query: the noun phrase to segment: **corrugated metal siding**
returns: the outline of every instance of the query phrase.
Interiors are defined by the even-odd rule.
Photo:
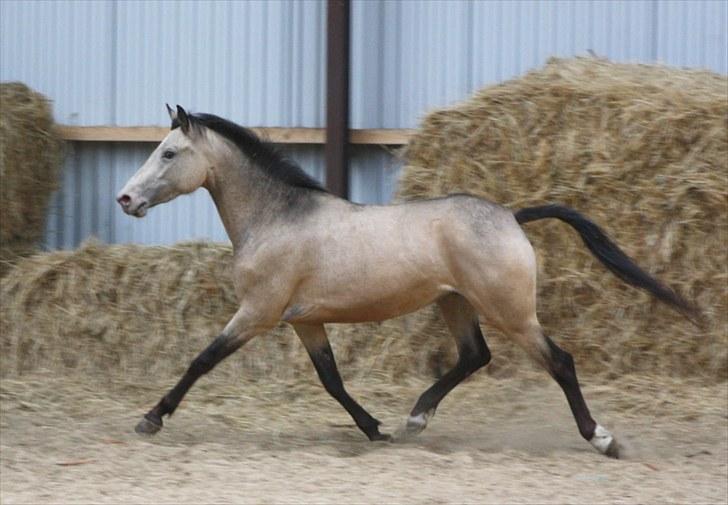
[[[115,53],[117,101],[114,113],[115,123],[121,125],[164,124],[166,120],[165,102],[180,103],[195,110],[217,112],[249,126],[292,126],[321,127],[324,123],[324,69],[325,3],[308,1],[300,2],[188,2],[127,1],[116,4],[117,16]]]
[[[319,127],[324,125],[325,71],[325,1],[220,1],[178,2],[153,0],[39,1],[0,0],[0,80],[22,80],[54,100],[57,121],[72,124],[158,125],[167,123],[163,102],[180,103],[194,110],[214,112],[249,126],[296,126]],[[467,98],[474,90],[521,74],[544,63],[549,56],[587,55],[588,50],[617,61],[661,62],[680,66],[703,67],[728,74],[728,3],[723,0],[700,1],[642,0],[592,1],[569,0],[481,1],[352,1],[352,126],[356,128],[414,127],[429,110]],[[73,247],[90,234],[112,242],[166,243],[193,238],[225,239],[210,199],[202,192],[154,210],[146,220],[133,220],[118,212],[112,197],[146,157],[153,146],[117,144],[79,144],[66,163],[63,190],[56,196],[48,231],[48,247]],[[354,147],[350,183],[352,199],[362,202],[387,202],[393,192],[398,162],[379,147]],[[320,178],[323,174],[323,154],[319,147],[290,147],[291,155]]]
[[[444,0],[421,2],[375,2],[355,0],[353,4],[352,30],[352,124],[354,128],[399,127],[415,127],[428,110],[464,99],[477,89],[515,77],[544,64],[550,56],[588,55],[589,51],[616,61],[633,62],[661,62],[672,65],[708,68],[724,74],[728,72],[728,1],[682,1],[627,0],[589,1],[576,0],[546,1],[539,0],[470,2]]]
[[[54,100],[54,111],[57,121],[70,124],[107,124],[113,122],[110,105],[113,101],[114,87],[112,80],[112,34],[114,29],[111,2],[4,1],[0,1],[0,81],[17,80],[22,81]]]
[[[324,70],[325,3],[317,1],[201,1],[197,2],[141,1],[27,1],[3,0],[0,4],[0,80],[20,80],[55,100],[55,115],[58,122],[73,124],[154,125],[167,123],[164,102],[179,103],[198,111],[218,112],[250,126],[324,126]]]
[[[325,3],[321,1],[205,1],[201,2],[137,1],[5,1],[0,2],[0,80],[21,80],[54,99],[57,120],[64,123],[133,125],[166,123],[163,102],[181,103],[195,110],[217,112],[249,126],[324,126]],[[548,57],[594,53],[619,61],[659,61],[674,65],[705,67],[721,73],[728,73],[728,1],[589,0],[472,2],[468,1],[385,2],[354,0],[352,11],[352,122],[354,127],[414,127],[425,111],[463,98],[482,86],[509,79],[544,63]]]

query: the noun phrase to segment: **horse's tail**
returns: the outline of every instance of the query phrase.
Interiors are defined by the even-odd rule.
[[[545,218],[556,218],[572,226],[579,234],[587,247],[599,261],[618,277],[630,285],[644,289],[660,300],[674,307],[692,322],[700,327],[702,317],[698,308],[686,300],[678,293],[666,286],[643,270],[632,260],[594,223],[571,208],[558,205],[546,205],[526,208],[515,212],[515,217],[519,225]]]

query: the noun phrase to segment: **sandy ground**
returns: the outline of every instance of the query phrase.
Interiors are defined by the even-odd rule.
[[[496,380],[486,376],[475,377],[446,398],[427,430],[413,440],[399,443],[369,443],[353,426],[349,418],[313,379],[288,383],[215,383],[214,377],[204,378],[156,437],[143,439],[132,431],[136,422],[170,383],[136,384],[100,378],[85,383],[79,378],[37,373],[19,379],[2,379],[0,430],[0,503],[29,503],[581,503],[728,503],[728,403],[726,385],[703,387],[678,381],[631,377],[604,385],[584,386],[596,419],[614,432],[626,447],[624,460],[612,460],[598,454],[580,438],[558,386],[534,377]],[[396,386],[375,378],[350,383],[350,392],[384,423],[384,431],[395,431],[427,381],[419,380]]]

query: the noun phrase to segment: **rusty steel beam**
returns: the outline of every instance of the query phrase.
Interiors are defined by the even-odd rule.
[[[350,0],[328,0],[327,9],[327,47],[326,96],[326,139],[325,150],[326,172],[326,187],[334,194],[348,199],[349,192],[348,176],[349,158],[348,154],[349,126],[349,73],[350,51]]]

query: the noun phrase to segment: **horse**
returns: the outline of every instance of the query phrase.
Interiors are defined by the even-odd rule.
[[[141,218],[154,206],[204,187],[212,197],[233,247],[233,281],[240,306],[219,335],[192,361],[182,377],[141,420],[134,430],[148,436],[163,428],[163,416],[171,416],[196,380],[246,343],[283,321],[291,324],[303,344],[326,391],[339,402],[370,441],[394,439],[378,429],[381,423],[348,394],[340,377],[324,324],[379,321],[408,313],[436,302],[458,349],[457,363],[418,398],[404,425],[404,435],[414,435],[424,430],[443,398],[463,380],[490,362],[491,354],[480,328],[480,319],[514,340],[528,355],[545,368],[563,390],[581,436],[603,455],[618,458],[620,445],[612,433],[594,420],[580,389],[573,358],[545,334],[536,315],[536,262],[534,250],[520,225],[545,218],[555,218],[572,226],[595,257],[623,281],[647,291],[694,321],[699,309],[641,269],[593,222],[569,207],[551,204],[512,211],[491,201],[465,194],[386,205],[359,205],[331,194],[293,162],[248,129],[212,114],[188,113],[180,106],[167,108],[172,124],[168,134],[116,196],[124,213]]]

